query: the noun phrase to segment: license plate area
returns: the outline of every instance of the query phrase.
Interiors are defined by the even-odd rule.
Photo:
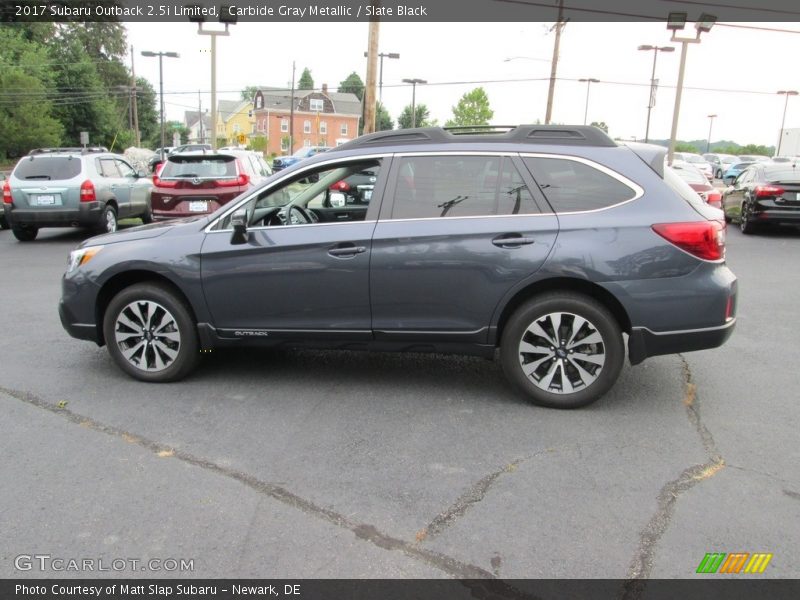
[[[32,205],[39,206],[54,206],[61,205],[61,196],[58,194],[37,194],[32,196]]]
[[[207,200],[193,200],[189,202],[188,208],[189,212],[208,212],[208,206],[209,204]]]

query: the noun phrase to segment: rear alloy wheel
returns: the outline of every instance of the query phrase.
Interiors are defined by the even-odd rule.
[[[149,224],[153,223],[152,206],[151,208],[150,200],[148,200],[146,209],[145,213],[141,216],[142,224]]]
[[[743,203],[741,207],[740,218],[740,229],[743,234],[750,234],[754,233],[756,226],[751,220],[747,203]]]
[[[521,306],[510,319],[503,333],[500,353],[503,370],[513,385],[537,405],[556,408],[578,408],[594,402],[613,386],[619,375],[623,363],[624,347],[620,330],[616,320],[604,306],[589,297],[566,292],[543,295]]]
[[[126,372],[137,379],[150,382],[169,382],[181,379],[195,367],[199,358],[199,349],[196,328],[188,309],[175,293],[164,286],[154,283],[145,283],[132,286],[121,291],[113,298],[106,311],[103,327],[105,340],[112,358]]]
[[[12,227],[12,231],[17,240],[23,242],[34,241],[38,234],[38,227],[20,224],[14,224]]]
[[[111,205],[107,204],[104,209],[97,227],[97,231],[99,234],[112,233],[116,232],[118,227],[117,216],[115,208]]]

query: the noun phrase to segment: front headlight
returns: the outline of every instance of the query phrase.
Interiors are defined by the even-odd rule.
[[[92,246],[75,250],[69,253],[67,273],[72,272],[80,266],[90,261],[104,246],[99,245],[97,246]]]

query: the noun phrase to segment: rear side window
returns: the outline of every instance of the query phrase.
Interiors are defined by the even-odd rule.
[[[81,160],[76,157],[60,157],[34,156],[29,158],[26,158],[19,162],[14,172],[15,177],[24,180],[64,180],[73,178],[79,175],[81,171]]]
[[[187,156],[170,157],[166,162],[161,174],[161,178],[206,178],[237,177],[237,171],[234,157],[216,157],[210,158],[202,156],[191,157]]]
[[[556,212],[574,212],[601,209],[633,199],[637,193],[634,189],[612,176],[592,166],[572,159],[529,157],[522,158],[548,201]]]
[[[422,156],[400,158],[391,219],[428,218],[530,214],[540,212],[524,182],[510,159],[496,156]]]

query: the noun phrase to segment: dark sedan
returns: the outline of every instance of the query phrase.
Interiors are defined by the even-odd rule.
[[[726,221],[734,220],[739,222],[741,230],[745,234],[753,233],[761,224],[787,224],[800,225],[800,171],[796,162],[791,163],[756,163],[742,172],[724,192],[722,200]]]

